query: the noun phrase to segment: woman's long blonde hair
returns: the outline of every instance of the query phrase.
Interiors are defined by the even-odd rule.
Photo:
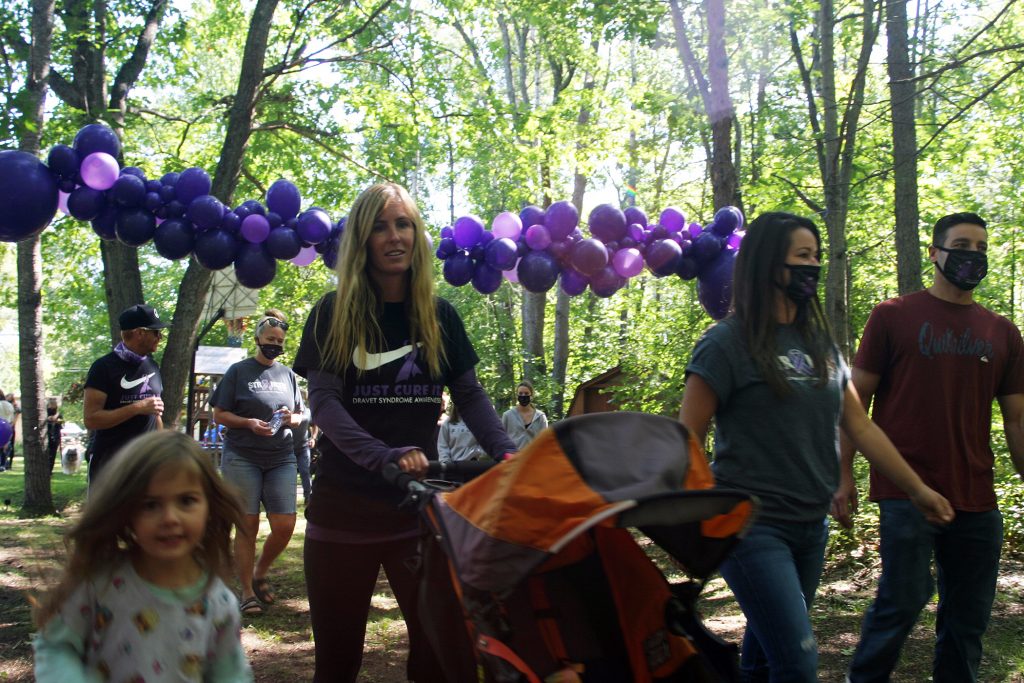
[[[433,269],[421,214],[405,188],[394,183],[380,183],[363,190],[354,203],[342,234],[336,268],[338,283],[331,324],[323,354],[326,368],[342,373],[352,362],[354,353],[377,353],[386,349],[379,319],[383,306],[381,295],[368,272],[367,244],[377,218],[389,202],[397,201],[403,205],[414,227],[414,239],[405,303],[409,324],[411,345],[422,344],[421,352],[433,377],[440,377],[445,356],[435,300]]]
[[[151,481],[162,468],[169,465],[191,471],[199,477],[208,503],[209,515],[202,540],[196,549],[195,559],[209,573],[230,582],[232,567],[230,532],[233,526],[243,530],[243,510],[237,492],[221,478],[212,465],[210,456],[189,436],[172,430],[159,430],[142,435],[125,445],[104,469],[103,475],[93,489],[78,519],[64,536],[68,557],[63,574],[55,588],[37,601],[34,617],[37,626],[42,627],[54,616],[79,584],[127,560],[133,551],[134,543],[129,523],[141,506]]]

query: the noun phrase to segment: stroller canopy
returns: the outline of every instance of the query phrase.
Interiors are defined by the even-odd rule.
[[[584,531],[598,525],[639,528],[680,563],[689,574],[704,579],[714,570],[752,520],[756,503],[745,493],[713,488],[713,477],[698,444],[682,425],[672,419],[640,413],[619,412],[568,418],[545,430],[511,461],[499,465],[463,487],[433,498],[434,512],[446,533],[449,557],[461,581],[475,588],[500,594],[509,592],[535,568],[585,539]]]

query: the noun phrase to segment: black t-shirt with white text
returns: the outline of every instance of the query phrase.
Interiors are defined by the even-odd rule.
[[[106,394],[103,410],[115,410],[129,404],[162,394],[162,380],[158,366],[149,355],[139,363],[132,363],[124,360],[112,351],[96,360],[92,365],[87,376],[85,388],[97,390]],[[126,443],[139,435],[156,429],[158,424],[156,415],[136,415],[113,427],[96,430],[89,476],[94,477],[100,467]]]

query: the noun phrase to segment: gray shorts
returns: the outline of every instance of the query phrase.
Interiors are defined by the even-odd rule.
[[[238,489],[241,494],[244,512],[249,515],[259,515],[261,501],[267,514],[296,514],[297,497],[296,490],[297,464],[293,453],[274,458],[251,459],[225,446],[221,461],[221,469],[224,479]]]

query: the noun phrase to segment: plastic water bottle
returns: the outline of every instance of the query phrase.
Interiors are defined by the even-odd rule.
[[[283,424],[284,418],[284,412],[280,409],[275,411],[271,419],[268,423],[272,433],[272,435],[278,432]]]
[[[219,436],[218,425],[211,425],[209,431],[208,442],[211,447],[216,447],[219,440],[218,436]]]

